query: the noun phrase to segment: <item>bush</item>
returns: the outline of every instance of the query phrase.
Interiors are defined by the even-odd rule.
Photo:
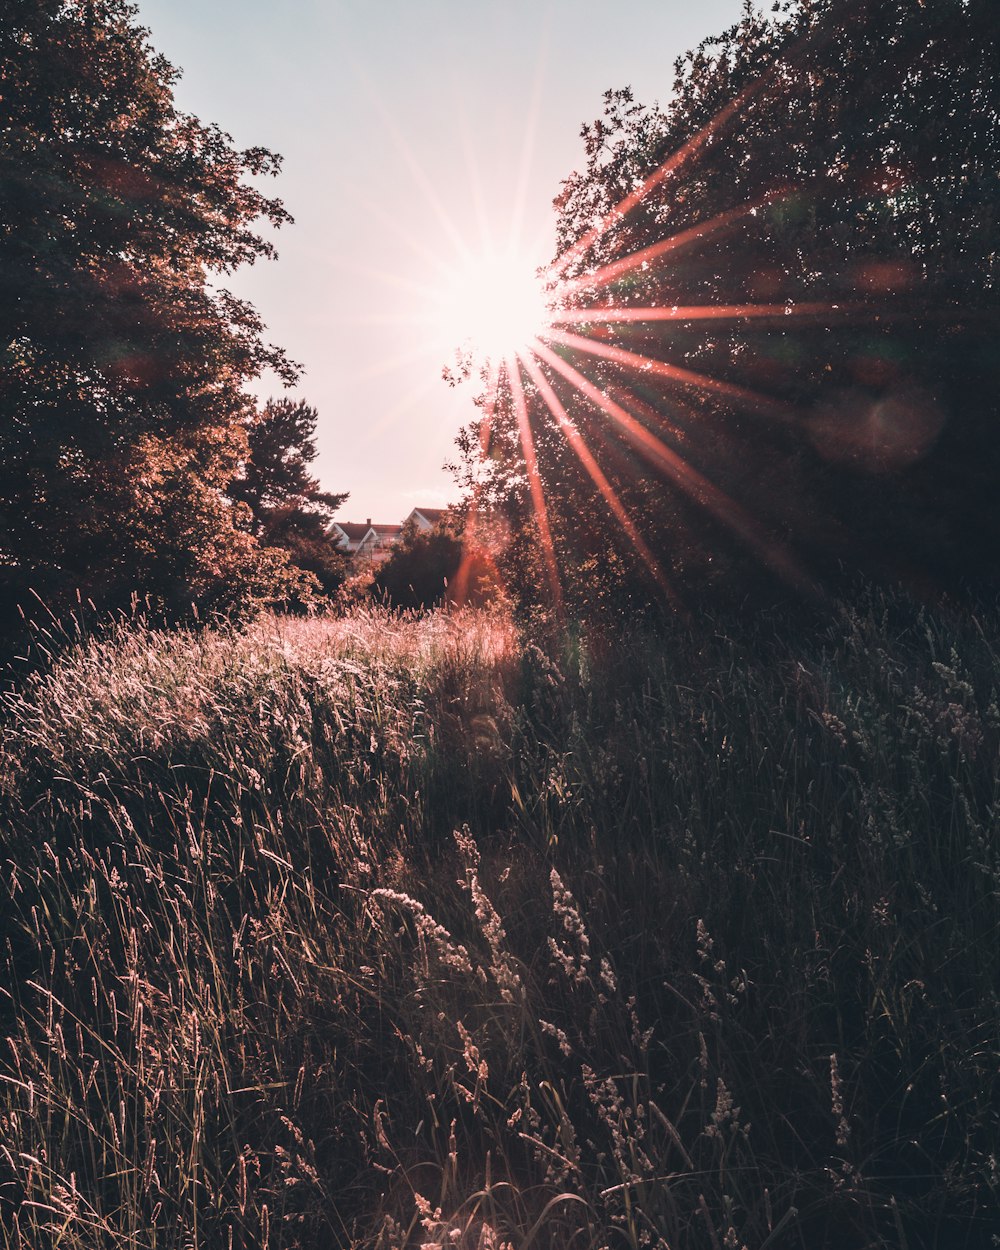
[[[434,607],[446,601],[455,604],[484,604],[497,596],[495,570],[487,553],[466,543],[465,538],[444,524],[427,531],[421,531],[411,524],[404,531],[397,546],[389,557],[376,571],[371,584],[372,593],[390,606],[405,609]]]

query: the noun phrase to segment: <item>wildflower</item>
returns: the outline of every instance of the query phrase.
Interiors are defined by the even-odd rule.
[[[507,950],[507,936],[500,917],[479,881],[478,871],[481,860],[479,850],[466,825],[462,831],[454,831],[454,838],[464,865],[463,875],[458,883],[469,895],[474,905],[476,917],[490,950],[489,971],[504,1002],[513,1003],[523,994],[522,982]]]

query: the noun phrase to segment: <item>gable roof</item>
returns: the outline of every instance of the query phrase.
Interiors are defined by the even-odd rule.
[[[367,532],[371,528],[370,524],[363,523],[341,522],[334,522],[335,526],[351,541],[357,541],[364,537]]]
[[[447,515],[448,508],[437,508],[417,507],[413,509],[413,513],[417,513],[423,517],[433,525],[437,523]]]

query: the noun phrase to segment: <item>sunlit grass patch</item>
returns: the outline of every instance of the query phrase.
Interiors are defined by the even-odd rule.
[[[532,645],[498,614],[395,615],[375,611],[337,620],[266,618],[247,628],[165,633],[133,624],[70,649],[5,695],[0,777],[5,1048],[0,1056],[0,1247],[469,1246],[756,1246],[988,1245],[998,1198],[997,1126],[1000,725],[995,617],[949,618],[894,600],[862,597],[818,635],[708,620],[664,634],[573,635],[553,649]]]

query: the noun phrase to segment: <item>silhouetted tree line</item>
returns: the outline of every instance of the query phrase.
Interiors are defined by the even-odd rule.
[[[568,308],[716,308],[715,318],[607,322],[563,328],[588,336],[603,356],[551,341],[552,349],[638,424],[629,430],[543,361],[543,370],[678,599],[770,597],[834,585],[859,571],[929,591],[997,583],[1000,545],[997,298],[1000,189],[1000,28],[992,0],[792,0],[763,15],[748,6],[740,22],[677,62],[671,100],[663,110],[639,105],[628,89],[606,93],[604,116],[582,129],[586,162],[564,182],[558,200],[559,276],[575,284],[560,300]],[[523,380],[556,556],[570,608],[640,606],[664,599],[662,587],[525,373]],[[509,583],[523,600],[544,604],[549,596],[509,379],[502,377],[483,458],[479,430],[470,426],[459,439],[459,472],[478,507],[507,515],[513,536],[502,559]],[[687,371],[683,377],[607,358],[618,349]],[[644,429],[661,444],[652,453]]]
[[[291,220],[280,201],[260,193],[249,179],[278,171],[280,159],[262,147],[239,151],[226,133],[178,110],[171,92],[178,73],[150,48],[133,6],[121,0],[1,0],[0,5],[0,586],[6,619],[36,594],[56,611],[81,595],[103,609],[126,603],[135,592],[151,596],[174,615],[191,607],[227,609],[253,602],[301,602],[338,581],[338,567],[325,542],[324,521],[333,502],[304,471],[314,451],[315,412],[303,404],[272,403],[259,413],[246,385],[269,367],[290,385],[299,372],[281,349],[267,343],[257,311],[219,285],[237,267],[274,254],[256,223],[279,226]]]

